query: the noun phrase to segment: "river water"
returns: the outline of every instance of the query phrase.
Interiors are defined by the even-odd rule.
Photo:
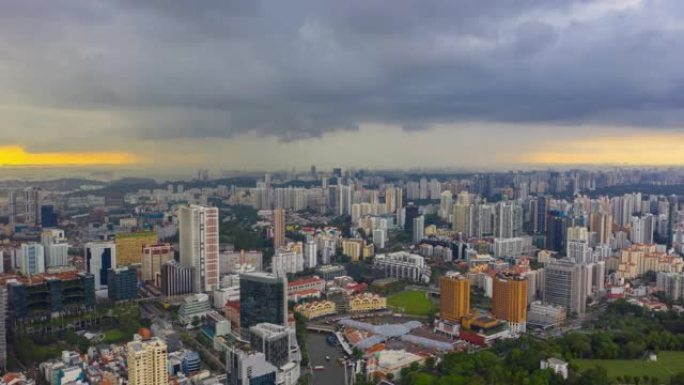
[[[313,371],[312,385],[344,385],[344,371],[342,365],[338,363],[337,359],[344,356],[341,347],[331,346],[325,341],[328,334],[311,331],[309,331],[307,340],[311,366],[312,367],[320,365],[325,366],[325,370]],[[324,358],[327,356],[331,357],[329,361]]]

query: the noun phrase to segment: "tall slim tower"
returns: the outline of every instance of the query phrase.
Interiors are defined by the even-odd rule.
[[[451,272],[440,278],[440,315],[442,319],[452,322],[460,322],[461,318],[468,314],[470,310],[470,283],[467,277],[456,273]]]
[[[143,341],[140,336],[136,335],[135,339],[127,344],[128,382],[131,385],[165,385],[169,383],[167,371],[168,360],[167,351],[167,346],[161,339],[154,337],[147,341]]]
[[[273,239],[274,241],[273,245],[275,251],[280,247],[285,245],[285,211],[281,208],[277,208],[279,209],[274,209],[273,213],[274,231],[274,235]]]
[[[197,293],[211,291],[219,285],[219,263],[218,259],[219,239],[218,209],[214,207],[208,207],[196,205],[186,206],[179,209],[179,234],[180,264],[186,267],[194,267],[193,291]]]

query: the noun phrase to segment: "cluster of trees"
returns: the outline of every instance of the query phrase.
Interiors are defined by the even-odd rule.
[[[673,350],[684,350],[684,317],[674,312],[659,312],[653,313],[645,310],[639,306],[630,304],[622,299],[611,304],[597,321],[585,326],[592,328],[587,331],[566,334],[558,341],[566,359],[579,358],[618,359],[629,359],[642,358],[646,351]]]

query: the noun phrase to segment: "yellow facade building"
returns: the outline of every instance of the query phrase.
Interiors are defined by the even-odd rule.
[[[369,293],[362,293],[349,298],[349,312],[353,313],[364,312],[368,312],[378,310],[382,310],[387,308],[387,302],[386,298],[375,294]]]
[[[470,283],[467,277],[459,274],[452,273],[448,273],[440,278],[440,313],[441,319],[451,322],[460,322],[461,318],[467,315],[470,310]]]
[[[116,247],[117,267],[129,266],[135,264],[142,264],[142,250],[144,246],[155,245],[158,243],[158,237],[156,232],[152,231],[144,231],[142,232],[120,233],[116,235],[115,241]]]
[[[297,305],[294,307],[294,311],[301,314],[306,318],[311,320],[329,315],[336,314],[336,304],[331,301],[324,300],[322,301],[316,301]]]
[[[161,339],[154,337],[150,340],[144,341],[137,335],[135,340],[127,344],[128,384],[133,385],[166,385],[169,383],[167,371],[167,364],[168,360],[167,351],[167,346]]]
[[[492,313],[498,319],[509,321],[512,330],[524,332],[527,319],[528,282],[526,277],[516,275],[498,274],[493,280]]]

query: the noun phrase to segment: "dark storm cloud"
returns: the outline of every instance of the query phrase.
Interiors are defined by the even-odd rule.
[[[433,124],[475,121],[530,123],[593,123],[648,126],[682,126],[683,112],[684,8],[678,0],[612,1],[527,0],[465,1],[381,1],[363,0],[239,1],[36,1],[18,0],[2,2],[0,15],[0,103],[22,103],[40,108],[107,110],[126,116],[126,124],[113,130],[145,137],[221,137],[251,131],[293,140],[337,129],[353,129],[366,122],[398,124],[408,130],[423,129]]]

